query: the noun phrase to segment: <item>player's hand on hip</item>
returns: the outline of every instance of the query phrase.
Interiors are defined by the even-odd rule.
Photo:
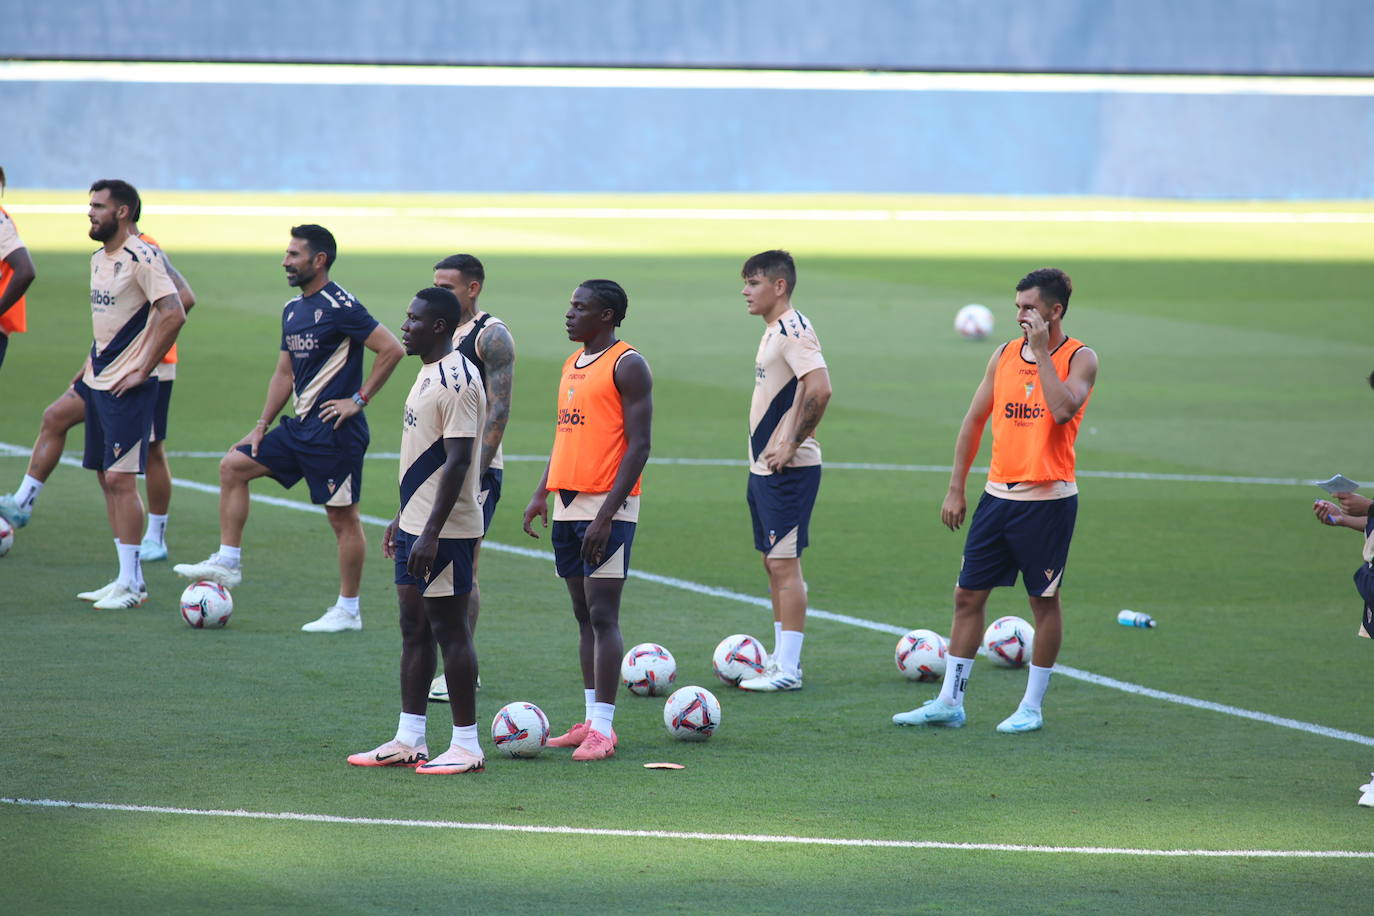
[[[149,372],[142,368],[132,370],[117,380],[112,386],[110,390],[113,395],[118,397],[144,384],[150,376]]]
[[[764,452],[760,458],[768,469],[776,473],[785,469],[796,455],[799,445],[792,442],[783,442]]]
[[[958,530],[966,518],[966,500],[963,494],[950,492],[946,497],[941,507],[941,522],[952,531]]]
[[[333,424],[333,429],[338,429],[345,421],[361,412],[363,408],[351,399],[340,398],[323,402],[320,407],[320,415],[322,420]]]
[[[547,497],[540,499],[536,497],[526,507],[523,518],[523,529],[526,534],[537,539],[540,535],[531,528],[533,520],[537,517],[541,519],[542,527],[548,529],[548,512]]]

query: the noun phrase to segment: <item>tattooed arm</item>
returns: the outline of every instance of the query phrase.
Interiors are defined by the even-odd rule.
[[[485,328],[476,342],[476,350],[486,366],[487,415],[481,436],[481,449],[479,473],[484,474],[488,469],[500,445],[508,422],[511,402],[515,356],[513,338],[504,324],[493,324]]]
[[[801,390],[796,424],[791,438],[764,452],[760,458],[772,471],[779,471],[787,466],[806,439],[812,436],[822,418],[832,393],[832,389],[827,370],[823,367],[812,370],[798,380]]]

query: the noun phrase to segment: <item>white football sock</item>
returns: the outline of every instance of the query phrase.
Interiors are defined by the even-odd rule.
[[[611,735],[615,709],[615,704],[601,703],[593,703],[593,708],[591,716],[591,728],[608,737]]]
[[[119,565],[119,572],[117,581],[121,586],[131,590],[136,590],[142,578],[139,560],[139,544],[116,543]]]
[[[780,634],[780,644],[778,660],[778,666],[785,674],[797,674],[800,669],[800,658],[804,637],[804,633],[800,631],[782,630]]]
[[[409,746],[418,746],[426,744],[426,716],[422,714],[409,714],[402,712],[399,716],[398,726],[395,739]]]
[[[149,513],[147,527],[143,540],[148,541],[152,541],[160,545],[163,543],[164,539],[168,516]]]
[[[585,713],[585,721],[590,722],[592,718],[596,702],[594,689],[584,689]]]
[[[478,738],[478,733],[476,723],[464,726],[453,726],[452,746],[458,747],[468,752],[479,756],[483,755]]]
[[[44,483],[26,474],[20,487],[15,494],[16,501],[21,509],[31,511],[34,504],[39,494],[44,487]]]
[[[781,644],[782,623],[775,620],[773,623],[775,637],[772,650],[769,655],[777,655],[780,650]]]
[[[221,544],[217,552],[217,556],[227,564],[233,567],[238,567],[241,563],[241,547],[232,546]]]
[[[340,595],[336,601],[335,606],[344,610],[356,617],[360,615],[359,596],[347,597]]]
[[[1040,710],[1053,672],[1053,667],[1045,668],[1036,666],[1032,664],[1029,668],[1027,686],[1021,704]]]
[[[946,657],[947,668],[939,696],[939,700],[948,706],[960,708],[963,704],[963,698],[974,661],[974,658],[960,658],[952,655]]]

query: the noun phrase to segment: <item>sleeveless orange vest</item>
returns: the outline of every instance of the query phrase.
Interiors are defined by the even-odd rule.
[[[26,314],[26,297],[20,297],[17,302],[0,317],[0,332],[7,334],[22,333],[27,331]],[[8,285],[13,274],[13,268],[5,261],[0,261],[0,291],[4,290]],[[0,207],[0,213],[8,214]]]
[[[1087,398],[1070,421],[1056,424],[1046,402],[1039,381],[1039,367],[1021,357],[1023,339],[1017,338],[1004,348],[994,373],[992,420],[993,444],[989,480],[996,483],[1037,482],[1059,480],[1070,482],[1075,480],[1075,440],[1087,403]],[[1051,354],[1052,368],[1061,380],[1067,379],[1071,357],[1085,345],[1074,338],[1067,338]]]
[[[617,341],[587,366],[578,369],[575,362],[584,352],[581,348],[568,357],[563,367],[557,405],[555,437],[550,460],[547,489],[597,493],[610,492],[627,448],[622,400],[614,381],[614,368],[620,357],[633,349],[628,343]],[[631,495],[640,494],[640,480],[636,479]]]

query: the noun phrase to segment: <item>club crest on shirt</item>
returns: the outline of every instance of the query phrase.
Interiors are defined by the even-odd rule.
[[[321,320],[323,313],[323,309],[314,309],[314,320],[317,324]]]
[[[428,388],[431,383],[431,379],[428,377],[426,377],[421,380],[419,391],[422,393]]]
[[[118,275],[123,266],[123,262],[116,262],[113,266],[113,275],[116,279]]]
[[[575,388],[569,387],[567,394],[567,398],[570,402],[573,398]]]
[[[1025,394],[1026,398],[1030,398],[1033,392],[1034,388],[1034,382],[1027,382],[1025,385]]]

